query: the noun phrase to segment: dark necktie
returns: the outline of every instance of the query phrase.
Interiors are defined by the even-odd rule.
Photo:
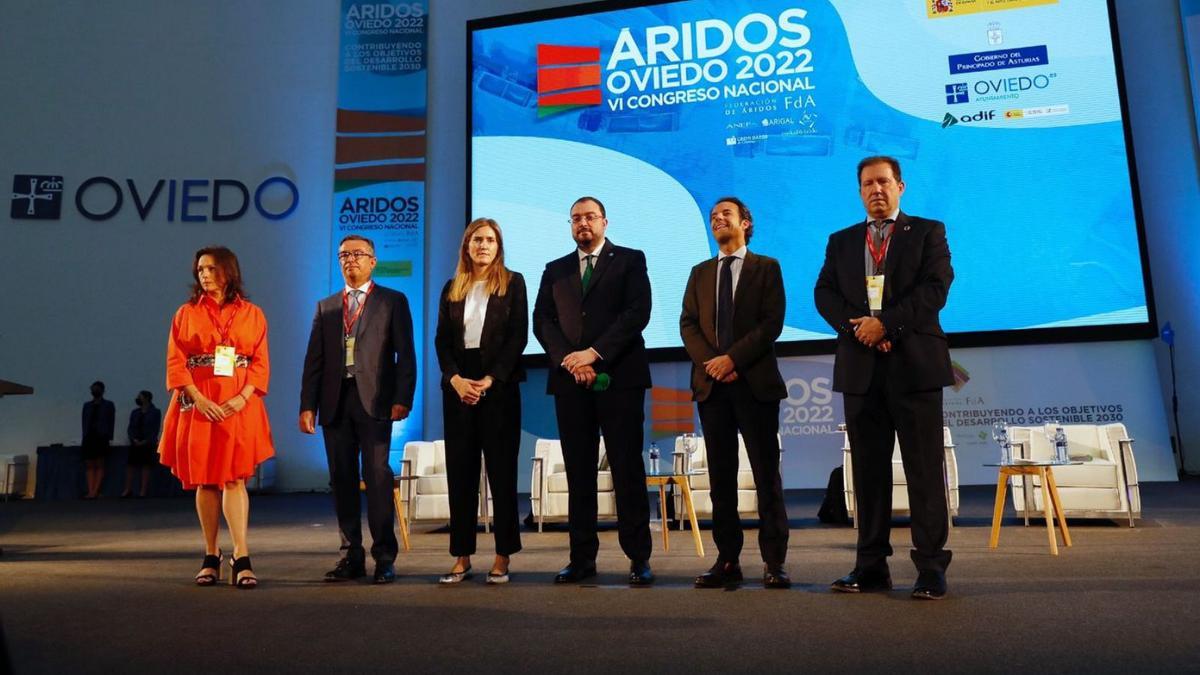
[[[594,269],[593,263],[594,255],[586,255],[585,260],[586,266],[582,276],[582,290],[586,293],[590,284],[593,275]]]
[[[717,310],[717,328],[718,350],[723,354],[727,353],[733,342],[733,329],[732,325],[733,305],[733,285],[732,264],[735,259],[735,256],[727,256],[722,260],[719,281],[718,303]]]

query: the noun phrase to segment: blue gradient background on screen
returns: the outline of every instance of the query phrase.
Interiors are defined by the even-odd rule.
[[[1107,12],[1104,2],[1076,2],[934,19],[926,18],[923,2],[760,0],[752,2],[681,2],[475,31],[473,36],[472,213],[496,218],[504,229],[509,265],[525,274],[533,293],[545,263],[572,250],[566,217],[574,197],[593,193],[608,205],[610,240],[646,250],[656,306],[646,336],[649,347],[679,347],[677,319],[689,267],[716,252],[706,222],[712,201],[726,193],[741,196],[753,210],[756,228],[750,249],[781,259],[788,298],[784,341],[832,336],[814,308],[811,295],[829,233],[863,219],[854,168],[864,155],[891,154],[901,158],[907,190],[901,203],[904,212],[945,221],[957,276],[941,321],[952,332],[1143,323],[1148,317]],[[755,116],[727,116],[723,100],[612,113],[607,104],[538,119],[536,104],[536,44],[600,46],[602,77],[618,33],[628,26],[644,49],[644,28],[719,17],[732,25],[754,11],[774,17],[791,6],[806,9],[812,55],[811,92],[816,105],[797,111],[778,109],[761,117],[813,115],[807,134],[786,136],[790,124],[731,132],[727,124]],[[948,55],[1037,46],[1047,45],[1048,64],[965,76],[949,74]],[[1049,87],[1006,101],[946,103],[946,84],[1052,74]],[[1005,110],[1067,104],[1070,114],[1006,121]],[[994,109],[996,120],[941,127],[944,114],[969,115]],[[762,141],[730,147],[727,136],[764,133]],[[988,45],[988,29],[1001,30],[1002,45]],[[737,45],[726,56],[733,85]],[[541,351],[532,339],[528,352]]]

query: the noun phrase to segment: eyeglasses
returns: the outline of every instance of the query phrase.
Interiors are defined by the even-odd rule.
[[[373,258],[374,256],[372,253],[364,251],[344,251],[338,253],[337,257],[339,261],[344,262],[351,260],[349,259],[359,260],[365,258]]]
[[[587,213],[589,214],[577,215],[571,215],[569,222],[571,224],[579,224],[583,222],[590,224],[603,218],[603,216],[597,213]]]

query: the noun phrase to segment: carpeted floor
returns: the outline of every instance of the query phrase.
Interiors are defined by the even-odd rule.
[[[738,591],[702,591],[691,588],[691,579],[716,559],[710,533],[703,531],[709,557],[700,561],[686,532],[671,532],[671,552],[663,552],[658,532],[653,565],[659,581],[652,589],[630,589],[622,583],[627,566],[611,528],[602,533],[598,583],[580,587],[555,587],[550,577],[566,560],[566,531],[523,532],[524,551],[513,558],[513,584],[487,588],[479,577],[451,589],[433,583],[450,565],[447,534],[418,525],[412,551],[400,553],[397,584],[323,584],[320,576],[335,562],[338,539],[327,495],[260,496],[252,499],[252,551],[263,586],[252,592],[191,586],[201,556],[191,503],[188,499],[0,504],[0,616],[16,673],[188,672],[474,671],[478,672],[783,671],[924,672],[1034,671],[1038,672],[1195,671],[1200,667],[1200,482],[1142,485],[1145,518],[1133,529],[1107,521],[1071,521],[1074,546],[1051,558],[1044,526],[1006,519],[998,551],[987,548],[993,492],[987,487],[963,488],[963,512],[951,537],[950,595],[944,602],[918,602],[907,597],[915,573],[907,558],[908,530],[898,521],[892,570],[898,589],[886,595],[845,596],[828,592],[828,583],[852,567],[854,534],[850,528],[819,525],[815,517],[821,494],[809,490],[788,495],[792,528],[788,566],[796,585],[789,591],[765,591],[759,583],[755,532],[747,529],[743,565],[752,578]],[[476,567],[482,574],[491,560],[491,538],[481,533]]]

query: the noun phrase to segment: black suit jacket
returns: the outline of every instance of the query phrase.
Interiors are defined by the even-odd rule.
[[[480,342],[481,360],[486,374],[491,376],[498,385],[525,380],[525,372],[519,361],[528,340],[528,308],[526,287],[523,276],[519,273],[513,272],[506,294],[502,296],[489,295]],[[450,279],[441,291],[435,339],[435,347],[441,371],[441,384],[444,389],[452,391],[450,379],[459,372],[466,349],[464,339],[465,330],[464,321],[465,300],[450,301],[448,295],[454,279]]]
[[[86,438],[93,423],[92,417],[95,416],[95,430],[101,438],[111,441],[114,437],[115,419],[115,404],[107,399],[103,399],[98,403],[94,401],[89,401],[84,404],[82,410],[82,437]]]
[[[355,381],[361,401],[368,414],[378,419],[391,419],[391,405],[400,404],[411,409],[416,385],[417,366],[413,342],[413,328],[410,310],[405,294],[373,282],[373,288],[367,297],[356,329],[355,360],[357,374]],[[321,425],[331,422],[336,412],[345,371],[342,290],[318,302],[305,357],[301,395],[301,410],[317,411]]]
[[[745,379],[756,399],[763,401],[779,400],[787,396],[786,386],[779,372],[774,346],[782,330],[785,312],[785,293],[780,265],[776,259],[748,252],[743,262],[734,297],[733,327],[734,343],[728,351],[739,377]],[[692,268],[684,295],[680,326],[681,337],[692,363],[691,385],[694,400],[703,401],[710,395],[714,380],[705,373],[703,362],[720,355],[716,333],[716,287],[719,261],[714,256]]]
[[[892,355],[887,361],[889,383],[903,391],[920,391],[937,389],[954,383],[946,336],[939,322],[939,312],[944,307],[954,275],[943,222],[901,214],[897,217],[885,263],[885,281],[881,320],[893,345]],[[838,334],[833,386],[834,391],[855,394],[866,393],[876,361],[874,350],[858,343],[849,319],[869,315],[865,278],[865,239],[867,225],[864,221],[832,234],[829,238],[824,263],[815,286],[815,300],[818,311]]]
[[[534,334],[550,359],[547,393],[566,393],[578,387],[571,375],[559,365],[569,352],[593,347],[602,357],[593,366],[597,373],[608,373],[611,378],[610,389],[645,389],[651,386],[650,370],[642,332],[649,321],[651,310],[651,292],[644,253],[639,250],[617,246],[607,240],[598,255],[588,292],[583,292],[577,250],[547,264],[542,276],[533,314]]]

